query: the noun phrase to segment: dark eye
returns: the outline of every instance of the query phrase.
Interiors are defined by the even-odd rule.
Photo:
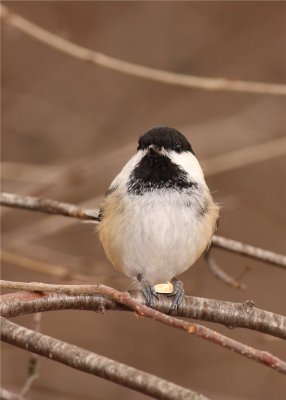
[[[180,143],[176,143],[174,147],[174,149],[177,153],[181,153],[182,151],[182,147]]]

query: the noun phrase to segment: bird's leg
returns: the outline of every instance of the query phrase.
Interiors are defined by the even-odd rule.
[[[142,292],[146,301],[146,305],[150,307],[154,306],[153,305],[153,296],[157,298],[157,301],[159,298],[154,288],[149,281],[142,278],[142,274],[137,275],[137,279],[140,283]]]
[[[175,277],[171,280],[171,281],[173,285],[173,292],[168,295],[168,297],[170,296],[174,296],[170,311],[172,311],[178,308],[181,304],[183,300],[184,296],[184,290],[183,283],[180,281]]]

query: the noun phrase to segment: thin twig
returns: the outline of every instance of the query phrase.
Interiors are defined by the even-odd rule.
[[[234,288],[245,290],[246,286],[224,271],[217,263],[211,253],[210,249],[209,251],[205,253],[205,259],[210,270],[214,276],[226,284]]]
[[[27,257],[8,250],[1,250],[0,257],[1,261],[11,264],[15,266],[27,269],[31,271],[39,272],[43,274],[46,274],[55,278],[66,281],[69,280],[73,280],[85,282],[90,282],[93,277],[85,275],[75,272],[70,268],[63,265],[50,263],[40,260],[36,260],[33,258]]]
[[[144,66],[128,62],[82,47],[46,30],[24,18],[14,13],[5,6],[1,5],[1,17],[7,23],[23,32],[33,38],[51,47],[80,60],[88,62],[97,65],[129,75],[169,84],[181,86],[188,88],[196,88],[205,90],[216,91],[222,90],[249,93],[254,93],[278,95],[286,95],[286,85],[280,84],[233,80],[222,78],[201,77],[171,72]]]
[[[245,256],[268,263],[279,267],[286,268],[286,256],[281,254],[276,253],[257,247],[234,240],[215,235],[214,235],[212,239],[212,246],[235,253]]]
[[[36,197],[15,194],[2,192],[0,198],[0,204],[11,207],[24,209],[32,211],[38,211],[46,213],[62,215],[83,220],[89,220],[94,223],[98,223],[98,217],[99,209],[92,209],[80,208],[72,204],[64,203],[49,199],[43,199]],[[266,250],[237,241],[214,235],[212,242],[212,246],[236,253],[269,263],[279,267],[286,268],[286,256]]]
[[[71,367],[94,375],[108,380],[158,399],[180,400],[184,399],[193,400],[207,400],[204,396],[164,380],[157,377],[108,358],[56,339],[28,329],[11,322],[0,316],[1,320],[1,332],[2,340],[13,345],[67,365]]]
[[[108,297],[118,303],[128,307],[134,311],[137,315],[155,320],[169,326],[177,328],[216,344],[235,352],[243,356],[263,364],[280,372],[286,374],[286,363],[278,358],[267,352],[258,350],[227,337],[213,330],[197,324],[184,321],[162,313],[156,310],[146,306],[132,299],[129,293],[120,292],[112,288],[102,285],[56,285],[40,283],[35,282],[31,283],[0,281],[1,287],[44,292],[49,292],[75,295],[82,294],[100,294]]]
[[[240,148],[220,154],[214,156],[206,159],[202,159],[200,162],[203,168],[204,174],[206,176],[212,176],[229,171],[240,169],[253,164],[264,161],[268,161],[282,156],[286,154],[286,137],[283,136],[259,143],[255,143],[253,146],[249,145],[246,147]]]
[[[75,218],[83,220],[98,220],[97,214],[97,210],[83,209],[74,205],[67,203],[59,202],[55,200],[36,197],[21,195],[16,195],[8,193],[1,193],[1,204],[12,207],[52,214],[55,214]]]
[[[3,388],[0,388],[0,399],[3,400],[19,400],[19,394],[15,393],[12,392]],[[22,397],[21,400],[25,400],[26,399]]]
[[[19,395],[19,399],[22,400],[26,395],[31,388],[32,385],[37,378],[38,380],[39,374],[39,369],[40,357],[36,354],[32,354],[29,360],[28,371],[28,376]],[[32,327],[35,332],[40,332],[41,320],[41,313],[35,313],[33,317],[33,327]]]

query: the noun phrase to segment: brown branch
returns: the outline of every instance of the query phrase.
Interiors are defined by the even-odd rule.
[[[2,206],[3,205],[15,208],[19,208],[28,210],[37,211],[45,213],[54,214],[70,217],[85,220],[93,220],[97,221],[98,210],[83,209],[71,204],[67,203],[59,202],[55,200],[36,197],[21,195],[16,195],[8,193],[2,193],[0,198]]]
[[[214,276],[226,284],[234,288],[239,289],[245,290],[245,285],[240,282],[224,271],[217,263],[211,254],[210,250],[205,254],[205,258],[208,267]]]
[[[131,297],[129,293],[124,293],[103,285],[56,285],[40,283],[28,283],[1,281],[1,287],[43,292],[48,291],[55,293],[69,294],[76,295],[85,293],[90,295],[99,294],[109,297],[116,302],[133,310],[138,315],[156,320],[166,325],[180,329],[226,348],[248,358],[268,366],[282,373],[286,373],[286,363],[278,358],[267,352],[258,350],[234,340],[203,326],[197,324],[184,321],[162,313],[155,309],[150,308],[138,302]]]
[[[251,300],[243,303],[236,303],[190,296],[185,296],[184,300],[181,306],[171,314],[181,317],[217,323],[233,328],[244,328],[253,330],[274,336],[282,339],[286,339],[286,317],[267,311],[256,308]],[[70,309],[83,309],[101,312],[109,310],[119,310],[130,311],[129,308],[101,295],[75,295],[57,294],[49,295],[42,292],[19,292],[0,296],[0,312],[2,316],[9,317],[15,317],[29,313]],[[160,294],[159,300],[154,307],[157,310],[164,313],[168,313],[172,303],[172,299]],[[144,299],[141,292],[129,292],[131,298],[144,305]]]
[[[63,203],[49,199],[42,199],[35,197],[2,192],[0,196],[0,204],[11,207],[24,209],[32,211],[38,211],[46,213],[62,215],[83,220],[89,220],[94,223],[98,223],[98,217],[99,209],[92,209],[80,208],[74,205],[67,203]],[[286,256],[246,244],[241,242],[215,235],[214,234],[212,241],[212,246],[265,262],[286,269]]]
[[[56,279],[64,280],[65,281],[70,280],[75,280],[81,282],[91,282],[92,276],[85,275],[73,271],[72,268],[59,264],[52,264],[41,260],[37,260],[33,258],[27,257],[21,254],[16,254],[8,250],[1,250],[0,257],[2,262],[8,263],[21,268],[27,269],[31,271],[38,272],[52,276]],[[25,249],[26,251],[29,246],[31,245],[27,245]],[[35,245],[31,248],[35,251]]]
[[[247,244],[234,240],[215,235],[214,235],[212,239],[212,246],[248,257],[268,263],[279,267],[286,268],[286,256],[281,254],[275,253],[271,251],[266,250]]]
[[[9,321],[1,316],[1,336],[2,340],[13,345],[77,369],[108,380],[137,391],[158,399],[162,399],[179,400],[183,399],[196,400],[207,400],[204,396],[164,380],[157,377],[108,358],[56,339],[23,327]]]
[[[240,169],[253,164],[271,160],[286,154],[286,136],[276,138],[259,143],[255,143],[254,145],[240,148],[216,155],[200,161],[204,172],[204,175],[208,177],[234,170]]]
[[[28,375],[26,380],[19,395],[19,400],[22,400],[31,388],[31,387],[36,379],[38,379],[39,375],[39,369],[40,359],[38,355],[33,353],[29,359],[28,368]],[[41,320],[41,313],[35,313],[33,317],[33,330],[36,332],[40,332]]]
[[[25,400],[25,398],[23,397],[19,398],[19,394],[15,393],[14,393],[3,388],[0,388],[0,399],[3,400]]]
[[[161,70],[132,63],[128,62],[82,47],[46,30],[24,18],[14,13],[5,6],[1,5],[1,17],[5,22],[36,40],[77,59],[97,65],[129,75],[154,81],[191,88],[196,88],[205,90],[216,91],[220,90],[250,93],[254,93],[278,95],[286,95],[286,85],[280,84],[233,80],[221,78],[200,77]]]

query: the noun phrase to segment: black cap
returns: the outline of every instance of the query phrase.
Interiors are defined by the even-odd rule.
[[[193,150],[189,142],[186,137],[177,130],[173,128],[165,127],[157,127],[151,129],[141,136],[139,139],[137,150],[143,150],[147,148],[151,145],[155,145],[159,147],[159,148],[163,147],[167,150],[172,150],[178,153],[183,153],[181,152],[189,151],[194,154]]]

